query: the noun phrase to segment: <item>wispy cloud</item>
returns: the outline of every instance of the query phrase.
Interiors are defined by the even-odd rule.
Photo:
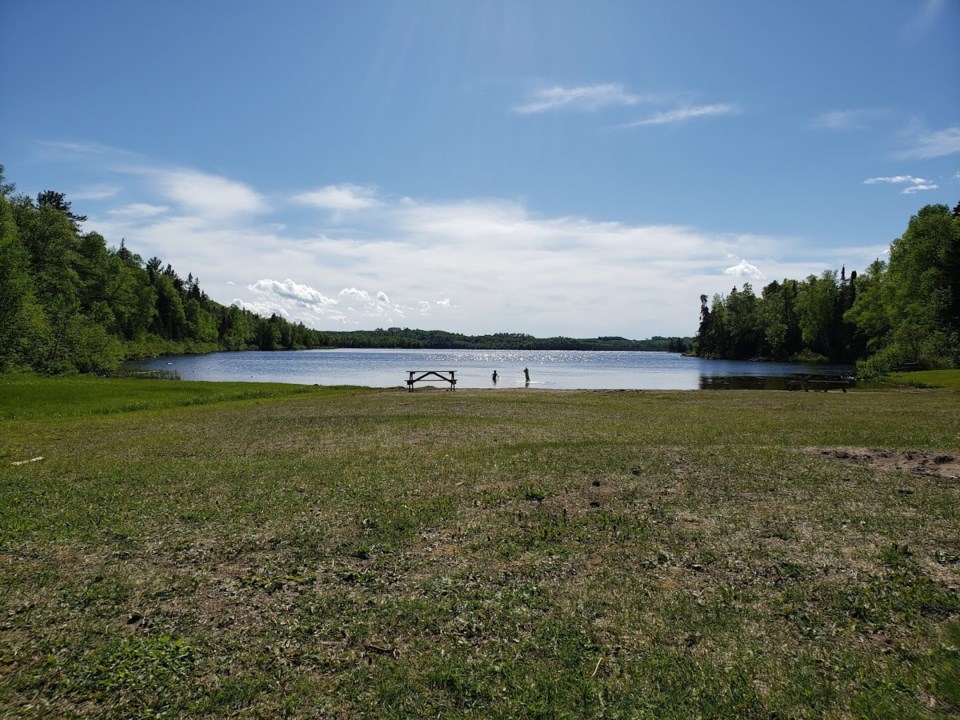
[[[151,218],[169,211],[169,207],[165,205],[157,205],[146,203],[133,203],[126,205],[114,208],[107,211],[107,215],[131,218]]]
[[[70,193],[71,200],[103,200],[115,197],[121,192],[120,186],[99,184],[84,187],[79,190]]]
[[[267,209],[264,197],[244,184],[227,178],[190,169],[150,169],[142,172],[153,180],[164,197],[177,203],[187,210],[203,216],[218,218],[227,216],[256,214]]]
[[[121,182],[92,185],[71,194],[71,199],[108,200],[124,191],[130,193],[143,192],[143,188],[132,186],[147,185],[164,200],[173,204],[175,210],[198,219],[203,218],[221,223],[235,216],[249,217],[267,210],[268,206],[265,197],[244,183],[220,175],[189,168],[170,167],[150,160],[137,153],[96,143],[48,141],[39,141],[35,145],[38,156],[48,161],[82,163],[102,174],[107,173]],[[135,203],[126,206],[127,211],[142,215],[149,212],[148,203]],[[112,214],[123,214],[123,208],[114,208]]]
[[[949,0],[925,0],[922,5],[919,11],[912,20],[905,25],[904,30],[908,39],[913,40],[918,40],[936,23],[940,21],[943,11],[947,9]]]
[[[683,107],[659,113],[649,118],[625,124],[621,127],[626,128],[679,123],[696,118],[737,114],[742,110],[735,104],[710,104],[706,105]]]
[[[608,83],[588,86],[570,87],[556,86],[535,90],[525,103],[512,109],[519,114],[531,114],[563,109],[586,111],[593,111],[610,106],[629,106],[652,101],[654,97],[634,94],[627,91],[620,83]]]
[[[960,125],[936,131],[918,133],[912,140],[909,148],[900,153],[899,157],[907,159],[930,159],[943,156],[960,153]]]
[[[118,148],[97,143],[85,142],[51,141],[42,140],[35,143],[35,151],[38,157],[44,160],[65,161],[74,161],[79,160],[114,164],[142,160],[141,156],[132,152]]]
[[[865,108],[832,111],[824,113],[814,118],[811,123],[812,127],[831,130],[846,130],[863,128],[887,114],[885,110]]]
[[[293,196],[291,200],[298,204],[339,211],[356,210],[374,207],[380,204],[374,188],[349,184],[329,185],[313,190],[302,192]]]
[[[864,184],[872,185],[879,184],[907,185],[901,191],[902,194],[915,194],[916,192],[937,189],[938,185],[926,179],[907,175],[896,176],[875,177],[864,180]]]

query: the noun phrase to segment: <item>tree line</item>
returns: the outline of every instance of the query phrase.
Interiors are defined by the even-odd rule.
[[[109,247],[101,234],[80,229],[87,216],[77,215],[63,193],[47,190],[33,198],[16,192],[15,184],[6,182],[0,164],[0,372],[27,371],[46,373],[114,371],[123,360],[161,355],[249,349],[366,348],[614,350],[658,350],[682,352],[692,349],[692,338],[655,338],[639,341],[611,336],[585,340],[566,338],[539,339],[529,335],[505,333],[472,337],[455,333],[394,328],[371,331],[319,331],[276,315],[264,317],[236,306],[225,306],[209,298],[192,272],[184,280],[171,265],[154,256],[145,261],[121,242],[119,247]]]
[[[875,260],[864,272],[828,271],[799,280],[786,279],[769,283],[758,296],[748,282],[726,295],[701,296],[700,325],[693,345],[698,356],[731,359],[826,360],[838,362],[857,362],[860,373],[871,376],[902,368],[943,368],[960,366],[960,202],[952,211],[945,205],[927,205],[911,218],[904,234],[891,243],[887,261]]]
[[[99,232],[81,232],[80,225],[87,217],[75,214],[62,192],[43,191],[35,199],[15,192],[15,185],[5,182],[0,164],[0,372],[29,370],[42,373],[91,372],[115,369],[125,359],[178,353],[252,349],[266,350],[323,347],[327,343],[321,333],[273,314],[269,319],[235,306],[225,306],[210,299],[192,273],[183,280],[171,265],[154,256],[145,262],[121,241],[119,248],[109,248]]]
[[[691,350],[693,337],[666,337],[656,336],[641,341],[611,336],[584,339],[564,337],[538,338],[529,334],[513,333],[499,333],[480,335],[468,335],[436,330],[427,330],[393,327],[368,331],[326,332],[325,336],[334,346],[346,348],[458,349],[497,350],[565,350],[687,352]]]

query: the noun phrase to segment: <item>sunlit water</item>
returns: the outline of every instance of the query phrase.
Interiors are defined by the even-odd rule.
[[[530,388],[551,389],[641,389],[682,390],[749,387],[783,389],[790,377],[801,373],[818,374],[850,373],[850,366],[707,360],[659,352],[530,351],[425,350],[307,350],[267,352],[253,351],[159,358],[130,364],[130,368],[173,371],[183,380],[273,382],[326,385],[353,385],[375,387],[404,386],[410,370],[455,370],[458,388],[489,388],[506,389],[526,387],[524,368],[530,371]],[[495,370],[500,378],[496,384],[491,379]],[[446,386],[440,382],[428,385]]]

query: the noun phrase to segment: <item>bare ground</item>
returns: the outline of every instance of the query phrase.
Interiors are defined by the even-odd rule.
[[[810,452],[855,464],[862,464],[884,471],[903,471],[918,476],[938,478],[951,482],[960,482],[960,457],[947,453],[932,451],[918,451],[864,448],[860,447],[827,448],[811,448]]]

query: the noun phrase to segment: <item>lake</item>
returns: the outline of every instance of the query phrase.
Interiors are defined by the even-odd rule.
[[[853,367],[846,365],[814,365],[742,361],[705,360],[673,353],[644,352],[459,350],[337,350],[223,352],[213,354],[164,357],[129,363],[127,369],[173,371],[183,380],[273,382],[327,385],[354,385],[374,387],[405,386],[408,370],[456,370],[457,388],[487,388],[508,389],[525,387],[523,368],[530,369],[530,388],[555,389],[688,390],[722,388],[784,389],[788,380],[798,374],[851,374]],[[496,369],[500,380],[495,385],[490,378]]]

